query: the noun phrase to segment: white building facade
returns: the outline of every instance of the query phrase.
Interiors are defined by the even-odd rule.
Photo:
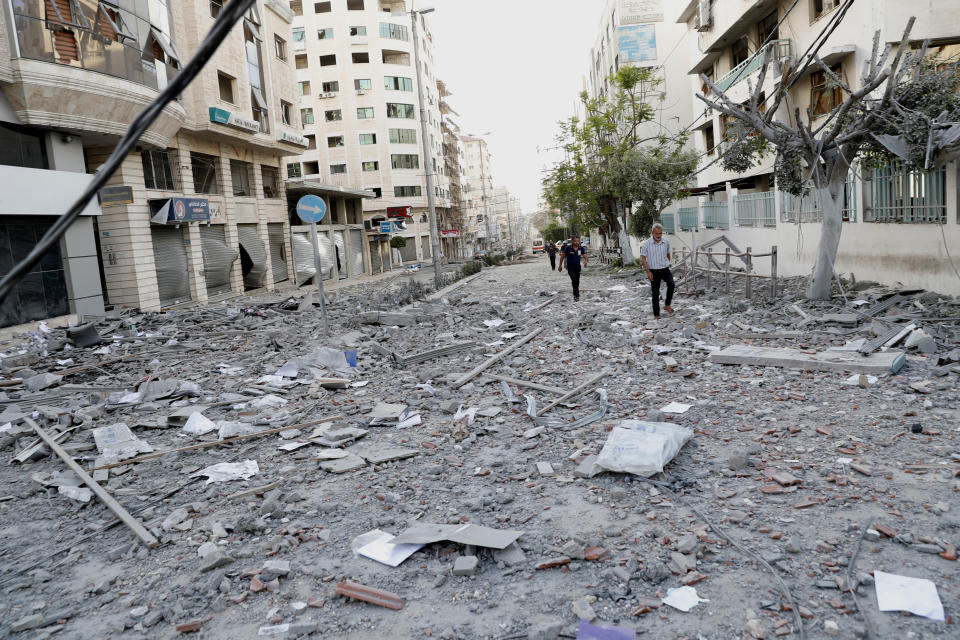
[[[463,145],[464,161],[463,208],[469,231],[476,240],[477,249],[490,250],[497,239],[495,223],[492,218],[493,213],[492,209],[493,181],[491,167],[491,157],[487,143],[483,138],[465,135],[460,138]]]

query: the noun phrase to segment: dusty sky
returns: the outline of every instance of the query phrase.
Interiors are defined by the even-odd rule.
[[[529,214],[536,210],[541,189],[540,182],[544,165],[552,165],[557,152],[544,150],[554,146],[559,121],[571,116],[589,66],[589,50],[597,36],[605,0],[415,0],[414,9],[434,7],[435,11],[427,16],[434,39],[434,52],[438,76],[453,94],[447,100],[460,117],[455,118],[464,133],[492,133],[486,137],[492,156],[493,184],[506,186],[520,201],[522,212]]]

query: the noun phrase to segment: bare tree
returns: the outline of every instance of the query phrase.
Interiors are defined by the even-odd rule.
[[[785,71],[769,107],[762,91],[771,58],[771,48],[766,49],[756,86],[749,86],[750,97],[746,103],[736,104],[707,77],[701,76],[713,95],[711,99],[700,93],[696,96],[710,107],[735,119],[737,137],[724,160],[725,168],[743,171],[754,165],[768,143],[776,149],[775,174],[779,189],[800,196],[811,180],[818,195],[823,218],[819,249],[806,292],[808,299],[829,299],[841,232],[845,184],[853,162],[861,154],[868,154],[876,162],[895,157],[905,158],[906,166],[926,170],[931,168],[934,157],[955,141],[955,136],[947,135],[960,116],[960,103],[947,96],[944,103],[937,105],[924,100],[922,92],[908,90],[926,72],[925,83],[930,84],[930,74],[944,73],[925,63],[926,42],[916,54],[909,51],[909,37],[915,18],[910,18],[895,53],[889,44],[880,53],[880,32],[874,34],[871,57],[865,61],[859,88],[854,89],[823,63],[816,53],[842,18],[842,14],[814,41],[820,43],[791,71]],[[842,89],[846,97],[832,109],[823,121],[815,124],[809,107],[804,115],[795,105],[790,115],[790,89],[810,66],[823,71],[829,86]],[[926,154],[908,148],[919,140],[926,142]],[[901,133],[908,124],[915,130],[911,140],[905,140]],[[776,117],[779,111],[787,111],[786,122]],[[955,89],[955,62],[949,75]],[[934,108],[944,111],[931,114]]]

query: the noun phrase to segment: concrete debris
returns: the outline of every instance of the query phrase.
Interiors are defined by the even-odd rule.
[[[890,588],[882,569],[904,566],[924,587],[902,590],[890,609],[940,615],[933,603],[904,600],[930,592],[943,597],[944,618],[953,613],[960,499],[960,299],[924,292],[901,291],[861,282],[830,302],[804,302],[802,279],[778,280],[779,296],[744,299],[742,285],[679,277],[674,313],[652,320],[645,273],[593,264],[584,269],[579,302],[563,297],[569,282],[539,259],[481,271],[474,280],[424,301],[417,274],[335,288],[327,298],[332,336],[323,336],[313,298],[269,292],[162,313],[115,311],[82,327],[24,331],[0,342],[0,453],[20,464],[0,464],[0,512],[5,523],[0,630],[12,637],[271,637],[629,638],[633,621],[650,637],[797,637],[802,622],[807,637],[863,637],[867,628],[848,589],[856,589],[860,605]],[[884,612],[880,639],[929,634],[916,617]],[[130,511],[120,527],[103,494]],[[76,470],[88,472],[103,491],[94,498]],[[37,436],[28,419],[42,428],[63,457]],[[744,360],[721,364],[734,351]],[[100,342],[80,347],[84,334]]]

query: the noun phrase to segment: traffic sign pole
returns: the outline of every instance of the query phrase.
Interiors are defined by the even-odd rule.
[[[325,335],[329,336],[330,334],[326,309],[325,304],[325,297],[323,283],[317,225],[316,221],[311,223],[312,231],[312,240],[315,263],[316,272],[315,276],[320,303],[323,321],[323,326]]]
[[[320,302],[325,336],[330,335],[325,302],[319,244],[317,225],[325,216],[327,208],[324,200],[318,196],[310,194],[301,197],[296,206],[297,213],[301,220],[312,225],[312,240],[316,272],[315,276]]]

